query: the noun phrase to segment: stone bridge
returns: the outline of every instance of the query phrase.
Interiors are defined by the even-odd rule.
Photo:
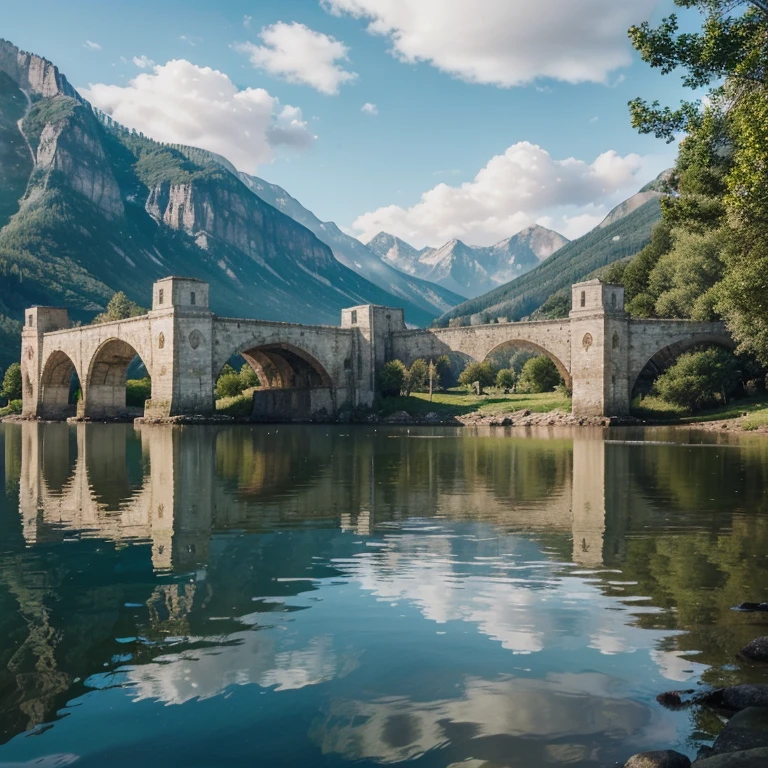
[[[228,360],[240,354],[255,370],[262,385],[254,395],[253,416],[267,420],[297,420],[337,415],[341,411],[373,404],[378,374],[385,361],[399,359],[408,364],[418,358],[431,359],[443,354],[466,361],[481,361],[508,347],[526,347],[550,357],[573,392],[573,413],[578,416],[627,416],[633,392],[643,388],[681,352],[703,342],[734,346],[723,324],[673,320],[635,320],[625,314],[623,288],[594,280],[572,286],[572,312],[561,320],[408,330],[401,309],[365,305],[343,310],[341,326],[316,326],[218,317],[209,311],[208,285],[195,279],[168,277],[154,284],[152,308],[147,314],[130,319],[72,328],[65,308],[35,307],[27,310],[22,337],[23,412],[26,416],[54,420],[76,415],[96,419],[126,415],[125,384],[130,363],[138,356],[151,378],[151,397],[144,412],[147,417],[206,414],[215,411],[214,388],[219,373]],[[76,374],[83,397],[72,403],[72,379]]]

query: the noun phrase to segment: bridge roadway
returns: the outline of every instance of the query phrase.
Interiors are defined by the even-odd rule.
[[[144,316],[102,324],[72,327],[65,309],[36,306],[27,310],[22,335],[23,412],[25,416],[59,421],[73,415],[94,419],[126,415],[125,384],[129,365],[138,356],[150,375],[152,390],[144,415],[155,418],[211,414],[215,411],[214,388],[219,373],[229,359],[241,354],[258,374],[261,386],[254,396],[253,416],[267,421],[333,418],[343,411],[372,405],[383,363],[396,358],[408,364],[418,358],[433,358],[445,354],[458,361],[481,361],[506,348],[523,347],[550,356],[573,393],[573,413],[577,416],[627,416],[633,394],[686,349],[705,341],[731,347],[734,343],[722,324],[674,320],[636,320],[625,314],[623,287],[592,281],[572,286],[573,307],[568,318],[540,322],[496,323],[452,328],[406,329],[402,309],[365,305],[342,310],[341,326],[315,326],[219,317],[209,310],[208,284],[191,278],[169,277],[154,284],[152,309]],[[72,377],[76,375],[83,395],[77,404],[72,403]]]

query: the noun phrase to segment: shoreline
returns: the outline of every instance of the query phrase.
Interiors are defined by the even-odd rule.
[[[207,415],[189,415],[160,418],[135,417],[131,414],[110,419],[90,419],[71,417],[62,422],[29,417],[13,414],[0,418],[0,423],[20,423],[31,421],[46,423],[132,423],[137,426],[156,425],[209,425],[300,424],[348,424],[426,427],[430,426],[515,428],[520,427],[568,427],[572,428],[589,427],[666,427],[746,434],[768,434],[768,425],[749,429],[742,426],[743,416],[719,420],[680,422],[672,420],[646,420],[635,417],[612,417],[608,416],[578,417],[560,410],[544,412],[533,412],[528,409],[504,413],[488,414],[477,411],[462,415],[447,415],[434,411],[422,416],[414,416],[405,411],[397,411],[386,416],[372,414],[359,418],[348,417],[289,420],[263,420],[230,416],[225,414]]]

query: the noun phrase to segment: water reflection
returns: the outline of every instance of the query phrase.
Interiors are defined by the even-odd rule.
[[[705,740],[718,726],[699,713],[661,714],[653,698],[673,681],[740,682],[762,678],[763,671],[731,663],[735,650],[764,629],[729,606],[762,597],[768,582],[765,443],[713,435],[646,434],[589,432],[472,433],[441,429],[412,434],[368,428],[178,428],[24,423],[0,428],[5,495],[0,520],[0,732],[0,760],[23,761],[54,754],[75,755],[80,765],[207,765],[221,758],[221,733],[226,733],[227,758],[282,764],[392,763],[415,759],[430,767],[477,759],[500,765],[607,765],[643,748],[676,745],[691,752],[691,732]],[[191,735],[173,752],[166,736],[177,729]],[[31,728],[37,739],[11,738]],[[130,760],[119,750],[130,743]]]

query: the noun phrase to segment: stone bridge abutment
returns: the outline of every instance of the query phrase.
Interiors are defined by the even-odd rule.
[[[388,360],[399,359],[408,364],[419,358],[434,359],[444,354],[466,361],[482,361],[506,347],[522,347],[551,357],[573,395],[573,413],[577,416],[627,416],[633,392],[646,390],[649,382],[682,352],[701,342],[734,346],[723,324],[672,320],[634,320],[625,313],[623,287],[594,280],[573,286],[570,317],[556,320],[413,330],[406,329],[402,309],[365,305],[342,310],[341,326],[314,326],[256,320],[218,317],[209,310],[208,284],[191,278],[169,277],[154,284],[151,311],[136,318],[72,328],[65,308],[35,307],[27,310],[22,337],[23,412],[25,416],[58,421],[73,415],[94,419],[128,415],[124,391],[130,364],[138,357],[151,379],[151,397],[145,408],[145,416],[209,415],[215,411],[214,389],[218,375],[227,362],[239,355],[255,370],[261,385],[254,394],[253,417],[268,420],[298,420],[337,416],[341,411],[373,405],[380,370]],[[81,397],[73,403],[74,375],[79,383]]]

